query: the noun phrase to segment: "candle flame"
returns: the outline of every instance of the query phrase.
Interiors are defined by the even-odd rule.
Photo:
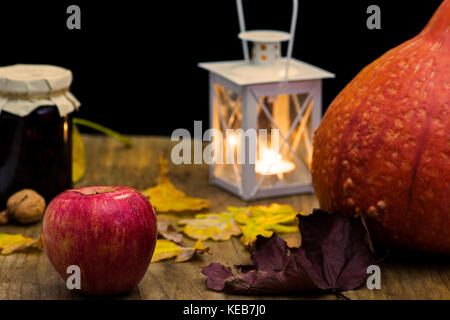
[[[262,153],[261,159],[256,161],[255,170],[258,173],[264,175],[277,175],[282,178],[282,174],[292,171],[296,167],[293,163],[289,161],[283,160],[281,155],[273,150],[269,149],[265,149]]]
[[[229,145],[234,147],[237,146],[238,142],[238,140],[235,134],[230,134],[228,135],[227,136],[227,142]]]

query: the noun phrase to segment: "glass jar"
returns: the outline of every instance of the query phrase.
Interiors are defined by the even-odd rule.
[[[0,210],[3,209],[9,196],[18,191],[25,188],[34,189],[46,199],[47,203],[55,196],[61,192],[72,187],[72,113],[80,104],[68,91],[73,76],[69,70],[52,66],[18,65],[9,67],[0,68]],[[44,81],[45,87],[38,84]]]

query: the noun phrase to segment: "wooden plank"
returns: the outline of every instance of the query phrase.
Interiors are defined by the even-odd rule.
[[[407,252],[394,250],[385,261],[380,264],[381,272],[381,290],[369,290],[364,287],[360,289],[345,293],[345,295],[352,299],[390,299],[394,300],[403,299],[450,299],[450,257],[428,255],[415,252]]]
[[[222,242],[206,241],[205,244],[211,247],[213,255],[201,255],[186,263],[160,262],[152,264],[137,289],[115,299],[312,299],[336,299],[335,294],[298,294],[275,296],[253,297],[228,295],[207,290],[200,268],[212,262],[219,262],[229,266],[249,263],[249,255],[236,237],[230,241]],[[87,158],[87,175],[78,183],[77,187],[92,185],[127,185],[142,189],[155,185],[158,172],[157,157],[162,151],[168,158],[174,142],[165,137],[132,137],[135,147],[128,150],[115,140],[101,136],[84,136]],[[450,257],[420,255],[416,253],[407,255],[394,251],[381,265],[382,281],[380,290],[369,290],[364,286],[360,289],[343,293],[349,298],[354,299],[450,299]],[[67,290],[65,284],[54,270],[44,253],[34,251],[26,253],[19,253],[0,257],[0,299],[85,299],[85,296]],[[192,196],[208,198],[213,202],[209,212],[220,212],[228,206],[243,206],[251,204],[269,204],[273,202],[292,205],[298,211],[310,211],[319,204],[313,195],[303,195],[246,202],[208,183],[208,165],[175,165],[170,162],[169,167],[171,179],[175,185]],[[37,239],[41,233],[41,223],[30,226],[10,225],[0,226],[0,233],[20,233]],[[194,214],[183,213],[179,216],[189,217]],[[186,244],[191,245],[194,241],[186,239]]]

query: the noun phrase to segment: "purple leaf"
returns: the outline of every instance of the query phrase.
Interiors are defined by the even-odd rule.
[[[298,216],[300,230],[302,237],[302,246],[293,252],[297,262],[302,266],[309,276],[318,287],[325,290],[351,290],[360,286],[366,278],[367,274],[367,267],[375,263],[377,258],[373,252],[368,232],[360,218],[348,218],[342,214],[336,213],[331,214],[321,210],[315,210],[313,214],[308,216]]]
[[[360,218],[348,218],[339,213],[330,214],[321,210],[315,210],[313,214],[308,216],[298,216],[302,239],[302,247],[289,249],[284,240],[275,234],[269,238],[259,237],[249,249],[253,265],[236,266],[240,272],[235,275],[231,269],[217,263],[213,263],[203,268],[202,272],[207,278],[207,287],[213,290],[237,294],[255,294],[280,293],[313,289],[318,288],[325,290],[349,290],[359,287],[367,277],[366,270],[368,266],[375,263],[376,259],[372,250],[368,233]]]
[[[274,234],[271,238],[266,238],[258,236],[252,248],[250,248],[252,261],[255,265],[237,266],[241,273],[234,275],[229,268],[217,263],[213,263],[203,268],[202,273],[207,276],[207,287],[213,290],[237,294],[252,294],[279,293],[298,290],[300,287],[305,290],[316,288],[303,269],[299,268],[285,241],[281,238]]]
[[[208,273],[207,284],[208,288],[216,291],[220,291],[224,289],[224,284],[226,279],[233,276],[231,269],[226,267],[221,264],[217,263],[212,263],[206,267],[204,267],[202,273],[204,274]]]

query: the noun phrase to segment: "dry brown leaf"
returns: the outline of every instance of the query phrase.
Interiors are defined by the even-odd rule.
[[[168,161],[159,155],[160,174],[158,178],[156,186],[142,191],[142,192],[151,202],[157,212],[170,212],[197,211],[210,207],[210,202],[204,199],[187,197],[185,193],[175,187],[171,182],[168,176]]]
[[[0,234],[0,247],[1,251],[0,254],[6,255],[32,248],[42,249],[42,237],[38,238],[39,239],[26,238],[19,234],[12,235],[8,234]]]
[[[205,247],[202,241],[201,240],[197,240],[193,247],[194,248],[187,248],[187,250],[182,250],[182,252],[176,257],[175,262],[182,262],[190,260],[196,253],[200,253],[202,254],[206,252],[211,254],[209,247]]]
[[[183,235],[177,231],[176,225],[174,223],[168,216],[164,215],[158,215],[157,217],[158,231],[159,235],[164,238],[168,240],[172,241],[176,243],[181,243],[183,240]]]

